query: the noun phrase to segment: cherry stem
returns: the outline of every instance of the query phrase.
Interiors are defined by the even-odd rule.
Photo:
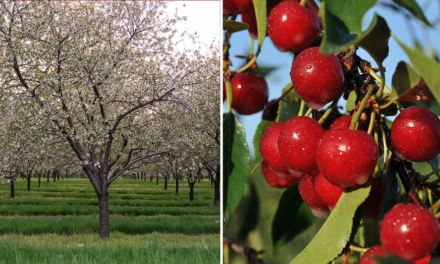
[[[307,117],[312,113],[313,109],[311,108],[310,107],[304,116],[308,116]]]
[[[379,126],[379,129],[380,127],[383,142],[384,154],[383,153],[384,157],[384,163],[388,162],[387,161],[388,149],[386,140],[386,136],[385,132],[383,128],[383,126]]]
[[[357,252],[361,252],[362,253],[367,251],[369,249],[367,248],[363,248],[358,246],[352,245],[350,245],[350,249]]]
[[[251,41],[250,44],[249,57],[252,57],[253,55],[253,46],[254,40],[251,38],[250,37]]]
[[[371,68],[370,67],[369,73],[380,85],[381,83],[381,77],[378,76],[375,71]],[[388,88],[386,84],[385,83],[384,87],[387,92],[387,93],[391,94],[391,90]]]
[[[440,184],[440,178],[436,179],[435,181],[427,183],[424,184],[427,186],[433,186],[438,184],[439,182]]]
[[[373,131],[373,128],[375,128],[374,124],[375,124],[376,113],[373,108],[372,110],[371,108],[370,124],[369,122],[368,133],[369,134],[371,135]]]
[[[233,98],[233,94],[231,81],[226,79],[225,81],[226,85],[227,104],[228,108],[228,113],[231,113]]]
[[[356,114],[354,115],[350,126],[349,129],[355,129],[357,123],[362,113],[362,111],[370,97],[374,88],[374,86],[370,84],[367,88],[368,89],[366,94],[364,98],[363,98],[359,107],[357,110]]]
[[[343,57],[343,60],[346,60],[351,57],[354,53],[356,49],[356,46],[354,45],[350,45],[349,49],[350,47],[350,49],[348,53]]]
[[[429,209],[429,211],[434,212],[438,207],[439,209],[440,204],[440,200],[439,200],[433,204]]]
[[[238,70],[237,69],[236,73],[240,73],[245,71],[251,67],[255,62],[257,58],[258,55],[258,51],[257,54],[254,56],[252,58],[248,63]]]
[[[385,70],[382,64],[383,63],[379,63],[377,57],[376,58],[375,54],[371,53],[368,49],[364,48],[364,49],[374,60],[378,65],[380,70],[381,75],[380,80],[380,86],[378,91],[373,97],[373,99],[377,99],[378,98],[382,95],[385,83]],[[380,76],[375,75],[378,77]]]
[[[372,131],[374,127],[374,138],[376,142],[376,144],[378,148],[378,151],[379,149],[379,141],[378,130],[377,126],[375,126],[373,124],[372,129]],[[375,170],[373,174],[373,177],[377,176],[380,170],[379,165],[379,157],[376,164]],[[379,151],[378,152],[378,158],[379,156]],[[373,113],[375,113],[374,110]],[[370,124],[371,126],[371,121]],[[370,132],[369,134],[371,134]]]
[[[301,0],[300,5],[305,6],[306,0]]]
[[[291,85],[291,87],[280,96],[280,97],[273,101],[269,104],[266,107],[265,105],[265,110],[267,107],[267,109],[276,104],[285,96],[293,89],[293,85]]]
[[[437,174],[439,171],[440,173],[440,169],[438,169],[426,175],[422,176],[421,177],[416,180],[418,180],[422,181],[427,179],[431,176]]]
[[[298,114],[298,116],[302,116],[303,115],[304,105],[305,107],[305,103],[301,98],[300,108]]]
[[[400,161],[395,159],[391,161],[394,168],[395,168],[404,187],[405,191],[407,195],[407,200],[410,202],[422,207],[426,208],[426,205],[422,202],[415,189],[412,183],[406,167],[404,163],[404,161]]]
[[[327,118],[333,110],[337,105],[338,102],[344,93],[346,88],[346,86],[345,85],[341,93],[337,99],[332,102],[332,103],[323,115],[319,120],[318,123],[322,125],[326,120]]]

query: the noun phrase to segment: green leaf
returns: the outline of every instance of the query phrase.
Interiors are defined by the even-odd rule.
[[[387,160],[385,173],[382,177],[382,191],[381,191],[383,198],[381,208],[379,212],[378,221],[381,222],[384,216],[397,202],[397,189],[398,183],[395,169],[390,164],[391,159]]]
[[[261,47],[266,36],[267,21],[266,0],[253,0],[254,8],[257,22],[258,40],[258,49],[259,51]]]
[[[293,88],[289,93],[280,100],[280,103],[278,111],[278,116],[276,121],[287,121],[292,118],[298,115],[298,114],[300,107],[301,99]],[[292,87],[292,83],[290,83],[284,87],[282,91],[283,94],[287,91]],[[303,115],[309,108],[306,104],[303,111]]]
[[[397,66],[392,78],[392,93],[391,100],[397,99],[400,101],[430,101],[435,100],[432,94],[426,85],[426,84],[410,65],[405,62],[400,61]]]
[[[368,50],[375,55],[378,60],[382,63],[388,55],[389,51],[388,42],[391,35],[391,31],[386,22],[384,18],[376,14],[375,14],[371,23],[369,27],[359,38],[356,42],[356,44]]]
[[[249,181],[249,190],[250,194],[243,197],[243,200],[245,200],[245,207],[241,207],[241,202],[239,206],[243,209],[242,216],[242,222],[243,224],[240,229],[238,233],[238,237],[241,241],[245,241],[250,231],[252,231],[257,225],[258,218],[259,212],[259,201],[257,191],[255,185],[252,181]]]
[[[357,45],[362,47],[375,55],[380,64],[388,55],[388,40],[391,32],[385,20],[380,16],[375,14],[368,28],[365,32],[361,32],[361,28],[351,21],[358,21],[361,26],[362,18],[366,11],[372,7],[377,2],[375,1],[338,1],[324,2],[320,11],[320,15],[324,23],[324,34],[321,46],[321,52],[324,54],[330,54],[345,50],[352,45]],[[351,16],[357,12],[353,11],[351,15],[343,15],[344,10],[351,10],[354,6],[359,9],[361,16],[357,18]],[[340,9],[343,4],[347,5],[346,9]]]
[[[343,0],[326,0],[324,2],[327,10],[338,17],[347,27],[350,32],[357,33],[362,33],[362,20],[366,12],[372,7],[376,4],[377,0],[349,0],[351,1]]]
[[[250,174],[251,174],[256,170],[263,160],[259,148],[259,143],[261,139],[263,133],[266,129],[267,127],[273,123],[275,123],[272,121],[262,120],[258,126],[253,139],[253,144],[255,152],[255,161],[252,170]]]
[[[440,63],[433,59],[428,58],[426,55],[419,51],[415,51],[411,49],[404,44],[398,39],[394,36],[398,43],[404,50],[408,56],[412,64],[412,67],[419,76],[423,78],[432,94],[438,103],[440,100],[440,74],[438,74],[440,71]]]
[[[428,162],[430,165],[433,171],[438,170],[438,157],[434,157],[434,158],[428,161]],[[437,176],[440,176],[439,173],[436,173]]]
[[[229,33],[233,33],[245,30],[249,28],[249,25],[245,23],[239,22],[238,21],[224,20],[223,23],[223,30],[225,30],[229,32]]]
[[[393,0],[395,3],[403,7],[413,14],[413,15],[424,23],[428,26],[432,26],[425,16],[424,13],[420,7],[415,0]]]
[[[225,177],[224,178],[224,208],[226,217],[228,220],[233,213],[240,200],[245,188],[247,179],[247,174],[249,166],[249,149],[246,141],[244,128],[236,116],[231,113],[227,113],[224,118],[223,125],[224,138],[223,143],[223,169]]]
[[[350,238],[352,231],[353,223],[353,219],[358,208],[366,199],[370,192],[371,186],[367,186],[351,192],[345,191],[341,196],[336,206],[325,223],[317,234],[304,250],[291,262],[291,264],[298,263],[305,264],[328,263],[338,256],[346,245]]]
[[[273,255],[284,245],[290,242],[294,238],[313,224],[316,220],[307,205],[303,201],[299,193],[297,184],[283,191],[279,203],[272,225],[272,232],[271,232],[273,244]]]
[[[351,91],[347,100],[346,105],[346,114],[349,114],[350,111],[354,110],[354,109],[356,105],[356,100],[357,96],[355,91]]]
[[[259,65],[258,64],[258,68],[256,72],[255,73],[264,77],[265,77],[271,72],[277,68],[275,67],[266,67]]]

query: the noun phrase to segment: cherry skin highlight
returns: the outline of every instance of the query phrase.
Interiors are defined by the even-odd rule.
[[[224,0],[223,3],[223,14],[242,14],[247,13],[253,10],[254,9],[252,0]]]
[[[290,176],[299,177],[305,173],[317,169],[315,154],[316,147],[321,136],[324,132],[324,130],[320,124],[311,118],[304,116],[300,116],[298,117],[294,117],[288,121],[280,132],[278,140],[278,145],[281,156],[287,166]]]
[[[440,151],[440,121],[436,114],[427,108],[422,106],[412,106],[401,112],[396,118],[391,128],[391,140],[395,150],[395,154],[400,158],[416,162],[428,161],[438,155]]]
[[[263,161],[261,165],[261,169],[263,176],[270,187],[279,188],[288,188],[292,186],[298,182],[299,178],[294,177],[290,176],[286,177],[281,177],[276,174],[268,164],[267,162]]]
[[[319,50],[319,47],[313,47],[305,50],[298,55],[293,61],[290,74],[293,86],[300,97],[310,107],[315,110],[320,109],[328,103],[336,100],[341,93],[344,85],[344,76],[339,61],[336,56],[332,54],[327,56],[322,55]]]
[[[383,258],[389,255],[389,254],[381,245],[377,245],[368,249],[361,258],[358,264],[377,264],[379,263],[375,261],[374,258]]]
[[[375,140],[367,133],[363,131],[343,129],[325,131],[320,140],[316,150],[316,161],[319,169],[327,180],[333,185],[345,187],[351,187],[361,185],[367,181],[374,171],[378,157],[378,149]]]
[[[329,210],[328,206],[326,204],[320,197],[316,191],[314,184],[314,179],[315,175],[310,171],[302,176],[299,180],[298,185],[299,192],[301,196],[304,201],[309,207],[312,213],[315,217],[320,218],[325,216]]]
[[[414,261],[414,264],[429,264],[431,261],[431,255],[429,255],[421,259],[417,260]]]
[[[317,193],[320,197],[326,204],[329,208],[331,211],[335,207],[340,197],[344,191],[345,189],[344,187],[336,186],[333,185],[327,181],[321,172],[317,173],[314,179],[314,185]]]
[[[278,146],[278,140],[280,132],[286,123],[287,122],[281,121],[269,125],[263,133],[259,143],[260,151],[264,161],[266,161],[270,167],[274,170],[275,173],[282,177],[286,177],[290,176],[286,165],[283,159],[280,154]]]
[[[433,214],[426,209],[413,204],[397,204],[385,215],[381,223],[380,232],[380,237],[381,243],[385,249],[400,258],[410,261],[414,261],[425,257],[435,249],[440,240],[440,224]]]
[[[301,5],[296,1],[284,1],[275,6],[270,13],[267,20],[267,28],[269,36],[276,47],[283,52],[291,51],[292,52],[299,52],[310,46],[315,39],[319,31],[319,22],[316,16],[312,11]]]
[[[242,73],[234,76],[231,81],[232,85],[233,93],[233,97],[232,108],[240,114],[247,115],[253,114],[263,110],[264,106],[267,102],[268,98],[268,87],[265,79],[261,76],[256,74],[252,74]]]

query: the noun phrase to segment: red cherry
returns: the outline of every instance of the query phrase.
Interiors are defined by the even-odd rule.
[[[253,114],[263,110],[264,106],[267,102],[268,98],[268,87],[264,77],[256,74],[252,74],[242,73],[234,76],[231,81],[233,90],[233,99],[232,108],[240,114],[247,115]]]
[[[317,121],[305,116],[300,116],[289,119],[280,132],[278,142],[279,151],[288,168],[289,174],[295,177],[299,177],[305,173],[313,170],[317,168],[315,153],[316,147],[320,138],[324,131],[321,125]]]
[[[416,162],[420,162],[427,161],[437,156],[440,151],[440,121],[436,114],[427,108],[422,106],[412,106],[401,112],[395,119],[391,128],[391,140],[395,150],[395,154],[401,158]]]
[[[368,249],[361,258],[358,264],[377,264],[379,263],[375,261],[374,258],[383,258],[389,255],[389,254],[381,245],[377,245]]]
[[[329,130],[332,124],[339,118],[343,116],[338,110],[337,108],[334,108],[330,113],[322,125],[325,130]],[[327,109],[323,109],[319,111],[318,112],[318,117],[321,118],[324,113],[325,113]]]
[[[319,47],[313,47],[305,50],[298,55],[293,61],[290,74],[293,86],[300,97],[310,107],[315,110],[320,109],[328,103],[338,98],[344,86],[344,76],[339,61],[336,56],[332,54],[327,56],[322,55],[319,51]]]
[[[278,140],[280,132],[286,123],[287,122],[281,121],[269,125],[263,133],[259,144],[260,152],[263,158],[269,165],[273,169],[275,173],[282,177],[288,177],[289,173],[286,165],[283,159],[280,154],[278,144]]]
[[[319,22],[315,14],[310,10],[294,1],[285,1],[274,7],[270,13],[267,20],[267,28],[269,36],[276,47],[284,52],[288,51],[295,52],[301,51],[309,46],[315,39],[319,31]]]
[[[345,115],[340,117],[333,122],[330,127],[331,130],[338,129],[349,129],[352,120],[352,116],[348,115]],[[361,130],[367,132],[368,130],[368,125],[365,125],[364,122],[359,122],[358,129],[356,130]]]
[[[436,247],[440,240],[440,225],[438,221],[431,212],[426,209],[413,204],[397,204],[385,215],[381,223],[380,230],[380,239],[384,248],[398,257],[410,261],[417,260],[423,258],[432,252]]]
[[[314,175],[311,171],[302,176],[299,180],[298,184],[298,188],[301,196],[304,201],[309,207],[312,213],[315,217],[320,218],[325,216],[329,210],[328,206],[326,204],[320,197],[315,189],[314,182]]]
[[[247,13],[253,10],[254,9],[252,0],[223,0],[223,14],[242,14]]]
[[[414,264],[429,264],[431,260],[431,255],[429,255],[421,259],[417,260],[414,261]]]
[[[316,161],[319,169],[327,180],[333,185],[345,187],[351,187],[364,184],[369,178],[374,171],[378,157],[378,149],[375,140],[367,133],[363,131],[343,129],[337,129],[335,130],[329,130],[324,132],[316,149]]]
[[[258,39],[258,32],[256,19],[255,10],[253,10],[245,14],[242,14],[242,22],[248,24],[249,26],[248,31],[252,39]]]
[[[275,121],[276,118],[278,114],[279,105],[279,101],[278,101],[274,104],[271,103],[275,101],[276,100],[273,100],[268,103],[268,110],[264,109],[263,112],[262,119],[265,120],[271,121]]]
[[[333,209],[336,205],[340,197],[344,191],[346,187],[335,186],[328,182],[322,174],[320,171],[319,173],[317,173],[314,180],[314,184],[316,191],[323,201],[326,203],[330,210],[334,210]]]
[[[261,165],[261,169],[263,176],[270,187],[279,188],[288,188],[292,186],[298,182],[299,178],[294,177],[290,176],[285,177],[281,177],[276,174],[268,164],[267,162],[263,161]]]
[[[257,23],[256,19],[255,10],[254,10],[242,15],[242,22],[243,22],[249,25],[248,31],[252,39],[258,39],[258,34]],[[270,14],[271,10],[283,0],[268,0],[267,3],[267,13]],[[298,0],[292,0],[297,2],[297,3],[301,2]]]

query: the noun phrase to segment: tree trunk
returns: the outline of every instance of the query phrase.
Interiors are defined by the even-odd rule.
[[[109,194],[105,193],[101,196],[98,196],[99,204],[99,234],[100,238],[109,238],[110,233],[109,214],[109,206],[108,195]]]
[[[27,190],[29,193],[30,190],[30,186],[31,178],[29,175],[27,178]]]
[[[46,175],[47,177],[47,183],[49,183],[50,173],[50,171],[46,173],[48,174]]]
[[[11,197],[9,198],[15,198],[14,182],[15,181],[11,180]]]
[[[156,184],[159,185],[159,175],[157,173],[156,180]]]
[[[188,182],[190,190],[190,201],[193,201],[194,191],[194,186],[196,182],[195,178],[194,181],[191,182],[188,178]]]
[[[168,181],[167,177],[168,178],[166,175],[165,179],[165,183],[164,190],[167,190],[167,179]]]
[[[40,185],[41,177],[38,177],[38,188],[40,188]]]
[[[201,176],[201,172],[198,176],[198,181],[200,184]]]
[[[211,182],[211,187],[213,185],[213,181],[212,177],[210,178]]]
[[[176,179],[176,195],[179,191],[179,181],[177,176]]]
[[[220,194],[219,181],[217,178],[214,182],[215,195],[214,199],[214,203],[215,205],[219,205],[220,203]]]
[[[56,173],[54,170],[53,175],[53,182],[56,182]]]

